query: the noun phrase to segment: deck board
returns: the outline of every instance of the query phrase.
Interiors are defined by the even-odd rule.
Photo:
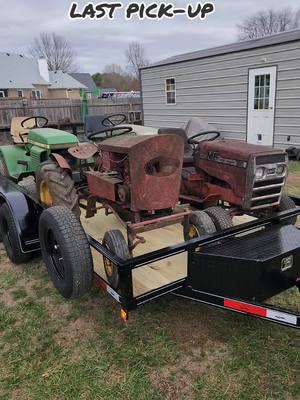
[[[140,295],[157,288],[183,278],[187,276],[187,252],[182,253],[147,265],[134,270],[133,273],[133,288],[134,296]],[[140,255],[172,245],[183,242],[183,226],[179,223],[169,226],[141,234],[146,240],[146,244],[139,244],[133,252],[134,256]],[[106,230],[120,229],[126,239],[126,230],[114,215],[105,216],[104,210],[100,210],[95,217],[87,219],[82,214],[81,221],[83,226],[87,233],[101,243]],[[92,248],[92,251],[95,272],[106,279],[104,268],[102,255]],[[244,223],[254,218],[246,216],[234,217],[234,225]]]

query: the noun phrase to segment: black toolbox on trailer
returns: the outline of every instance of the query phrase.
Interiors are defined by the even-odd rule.
[[[223,296],[230,296],[252,300],[262,301],[275,295],[293,286],[300,275],[300,255],[299,251],[300,237],[300,232],[294,225],[275,225],[275,226],[251,233],[245,236],[236,237],[207,246],[200,251],[191,252],[189,256],[188,271],[188,282],[194,289],[217,294]]]

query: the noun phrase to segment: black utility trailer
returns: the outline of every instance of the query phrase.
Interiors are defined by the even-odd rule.
[[[245,223],[211,235],[204,236],[125,260],[120,259],[93,237],[85,233],[76,219],[68,220],[69,211],[61,207],[54,207],[44,210],[36,200],[25,189],[3,177],[0,177],[0,225],[2,238],[10,258],[16,262],[26,261],[32,253],[39,251],[41,246],[44,260],[47,265],[51,262],[56,268],[56,274],[60,273],[61,283],[58,278],[54,283],[60,292],[69,298],[73,294],[82,294],[90,284],[93,277],[99,286],[106,290],[120,305],[122,319],[127,319],[129,311],[149,301],[170,293],[177,296],[237,312],[250,315],[291,327],[300,329],[300,315],[263,302],[269,298],[295,286],[300,290],[300,230],[292,225],[288,224],[292,217],[300,214],[300,207],[266,218]],[[78,245],[77,235],[82,236],[82,231],[90,247],[102,257],[106,258],[118,268],[120,277],[118,290],[113,289],[103,277],[91,270],[82,280],[83,284],[78,286],[76,280],[73,288],[63,288],[64,275],[69,273],[66,262],[59,249],[62,243],[73,246],[75,253],[72,259],[76,267],[73,271],[79,280],[85,267],[81,257],[89,257],[86,249]],[[187,252],[187,272],[186,277],[174,281],[140,295],[134,295],[133,286],[133,275],[134,271],[156,261],[175,256]],[[54,226],[58,222],[58,229],[48,229],[47,221]],[[300,206],[300,198],[292,197],[296,204]],[[56,220],[50,216],[56,214]],[[48,240],[45,246],[45,234]]]

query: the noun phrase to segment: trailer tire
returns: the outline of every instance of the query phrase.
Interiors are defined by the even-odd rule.
[[[119,230],[111,230],[106,232],[105,231],[102,244],[110,250],[114,254],[120,258],[126,260],[130,258],[130,254],[129,250],[128,245],[121,231]],[[115,289],[117,289],[120,282],[120,278],[117,266],[112,263],[104,255],[103,257],[104,267],[109,284]]]
[[[231,218],[227,211],[225,210],[221,207],[217,206],[206,208],[204,212],[210,216],[210,217],[213,221],[216,228],[217,232],[233,227],[232,219]]]
[[[282,196],[280,204],[278,208],[278,211],[286,211],[292,209],[296,207],[296,205],[292,199],[285,193],[283,193]],[[297,216],[290,218],[283,222],[286,224],[290,224],[295,225],[297,221]]]
[[[41,163],[36,173],[36,186],[39,199],[43,205],[47,207],[56,206],[61,206],[66,207],[72,211],[79,221],[80,215],[80,211],[78,195],[74,185],[74,182],[70,175],[68,170],[60,167],[55,161],[49,160]]]
[[[23,253],[21,247],[19,235],[15,221],[12,212],[5,202],[0,208],[0,225],[1,239],[3,242],[7,255],[12,262],[16,264],[27,262],[31,257],[31,253]]]
[[[194,238],[201,236],[201,235],[212,234],[216,232],[216,228],[210,216],[203,211],[194,211],[189,217],[188,225],[184,227],[184,240],[187,241]]]
[[[43,211],[40,218],[39,225],[39,234],[42,256],[51,279],[54,285],[60,294],[66,298],[80,297],[89,291],[91,287],[93,278],[93,264],[91,252],[87,237],[81,224],[67,207],[57,206],[53,206]]]

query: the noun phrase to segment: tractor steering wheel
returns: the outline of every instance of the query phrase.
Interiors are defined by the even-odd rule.
[[[21,122],[21,127],[27,129],[41,128],[45,127],[48,123],[48,119],[46,117],[40,116],[35,116],[33,117],[29,117],[25,119]],[[33,126],[29,128],[24,126],[25,122],[26,122],[32,119],[33,121],[34,119],[34,124]],[[43,120],[42,125],[38,124],[38,120],[41,119]]]
[[[88,134],[87,133],[87,138],[90,139],[97,135],[102,133],[106,133],[106,135],[106,137],[102,138],[98,138],[104,140],[108,138],[113,136],[112,132],[115,131],[121,130],[124,131],[119,134],[114,136],[120,136],[130,132],[133,130],[132,127],[128,126],[110,126],[112,127],[107,127],[96,132],[92,132]],[[110,133],[110,135],[107,134],[109,131]]]
[[[126,121],[126,115],[121,113],[115,113],[117,114],[112,114],[106,117],[102,120],[102,125],[105,127],[109,127],[113,126],[113,127],[121,124]]]
[[[208,141],[212,141],[220,137],[220,132],[216,131],[205,131],[196,134],[188,138],[187,141],[188,144],[196,144],[199,142],[195,140],[198,137],[210,134],[214,135],[210,138],[206,140]]]

